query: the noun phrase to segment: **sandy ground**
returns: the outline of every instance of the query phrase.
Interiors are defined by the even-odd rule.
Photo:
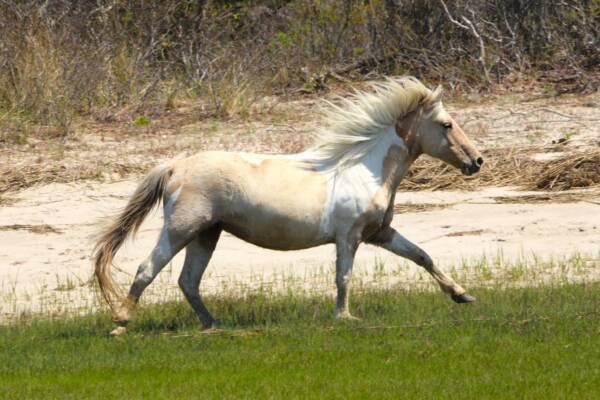
[[[0,315],[6,318],[14,317],[16,313],[70,309],[97,305],[96,293],[87,285],[92,275],[91,254],[95,236],[103,219],[123,206],[136,185],[134,180],[105,184],[91,183],[55,184],[30,189],[20,192],[17,203],[0,209],[0,256],[2,260],[0,271]],[[517,197],[529,194],[506,188],[489,188],[476,192],[400,192],[396,202],[405,206],[413,204],[438,206],[424,212],[408,212],[395,215],[393,226],[413,241],[423,246],[444,269],[459,268],[464,261],[475,262],[485,256],[492,258],[501,255],[508,264],[534,256],[546,259],[579,253],[587,258],[590,267],[599,266],[600,238],[600,205],[597,194],[590,194],[590,200],[571,203],[497,203],[497,197]],[[334,248],[330,245],[299,251],[281,252],[262,249],[246,243],[228,234],[223,234],[208,270],[203,286],[205,291],[216,293],[240,284],[258,284],[288,279],[299,279],[307,285],[333,285]],[[162,211],[157,211],[144,223],[136,240],[128,243],[118,255],[117,264],[123,272],[118,275],[122,282],[130,282],[139,262],[148,254],[155,241],[162,222]],[[386,251],[364,244],[358,251],[355,270],[359,276],[372,276],[383,263],[403,280],[423,279],[423,271]],[[154,285],[154,296],[162,298],[168,290],[171,297],[183,262],[181,252]]]
[[[103,219],[121,209],[137,184],[133,178],[116,181],[106,166],[108,161],[125,165],[150,165],[179,153],[189,153],[208,148],[270,152],[296,151],[305,146],[315,122],[282,124],[246,123],[213,127],[203,123],[190,123],[184,117],[156,132],[129,132],[121,137],[115,128],[84,134],[55,148],[39,142],[13,149],[1,148],[0,166],[9,169],[37,164],[58,165],[57,170],[69,172],[78,168],[99,166],[110,173],[105,182],[93,181],[40,185],[19,191],[12,191],[0,201],[0,320],[10,320],[22,314],[90,310],[100,306],[97,291],[90,285],[92,274],[91,256],[95,237]],[[542,200],[535,200],[542,192],[528,193],[509,188],[492,188],[471,192],[407,192],[398,194],[397,201],[404,211],[396,215],[393,226],[427,251],[439,265],[460,277],[465,261],[475,264],[483,258],[504,260],[502,266],[534,258],[560,259],[580,253],[584,270],[578,279],[597,279],[600,262],[600,196],[597,188],[577,193],[566,201],[564,195],[549,194]],[[448,105],[449,109],[480,148],[540,149],[535,159],[548,160],[556,157],[558,153],[546,151],[552,140],[569,137],[567,152],[600,145],[600,95],[545,100],[531,101],[506,97],[486,104]],[[301,287],[333,289],[334,247],[326,246],[301,251],[278,252],[261,249],[224,234],[221,239],[202,285],[204,292],[217,293],[260,285],[272,286],[291,281],[300,282]],[[380,249],[364,244],[358,251],[354,275],[372,280],[406,282],[432,282],[420,268]],[[139,262],[148,254],[155,241],[162,217],[160,210],[145,222],[136,240],[128,243],[118,255],[119,281],[130,283]],[[145,298],[163,300],[179,295],[176,284],[183,254],[179,254],[154,283]],[[378,274],[382,268],[389,272],[385,276]],[[503,276],[492,271],[491,279]],[[312,108],[312,102],[301,106]]]

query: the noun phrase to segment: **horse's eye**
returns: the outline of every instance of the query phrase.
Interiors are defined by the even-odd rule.
[[[445,122],[441,125],[446,129],[451,129],[452,127],[452,123],[450,122]]]

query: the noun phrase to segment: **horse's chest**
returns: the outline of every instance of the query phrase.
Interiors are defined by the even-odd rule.
[[[390,224],[393,217],[393,210],[394,196],[387,196],[381,195],[375,197],[372,202],[362,215],[357,221],[357,225],[356,227],[362,231],[361,235],[363,239],[367,239],[382,229]]]
[[[387,217],[393,215],[393,213],[389,212],[385,209],[378,209],[375,213],[365,220],[361,235],[364,241],[369,238],[390,224],[391,220],[392,219]]]

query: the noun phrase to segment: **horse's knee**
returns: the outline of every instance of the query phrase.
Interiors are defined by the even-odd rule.
[[[350,280],[350,273],[345,273],[347,274],[340,274],[336,275],[336,285],[339,287],[344,287],[348,285]]]

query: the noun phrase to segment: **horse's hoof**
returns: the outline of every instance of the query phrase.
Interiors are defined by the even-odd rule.
[[[111,331],[109,335],[115,337],[113,336],[118,336],[124,334],[126,331],[126,327],[124,326],[118,326],[113,330]]]
[[[342,313],[337,313],[336,312],[335,317],[337,320],[348,321],[358,321],[361,319],[352,315],[348,312],[340,312]]]
[[[470,303],[475,301],[475,297],[472,296],[465,293],[464,293],[460,295],[452,294],[451,297],[453,301],[460,304],[463,303]]]
[[[218,329],[222,328],[222,322],[218,320],[211,320],[210,322],[202,324],[202,331],[218,330]]]

